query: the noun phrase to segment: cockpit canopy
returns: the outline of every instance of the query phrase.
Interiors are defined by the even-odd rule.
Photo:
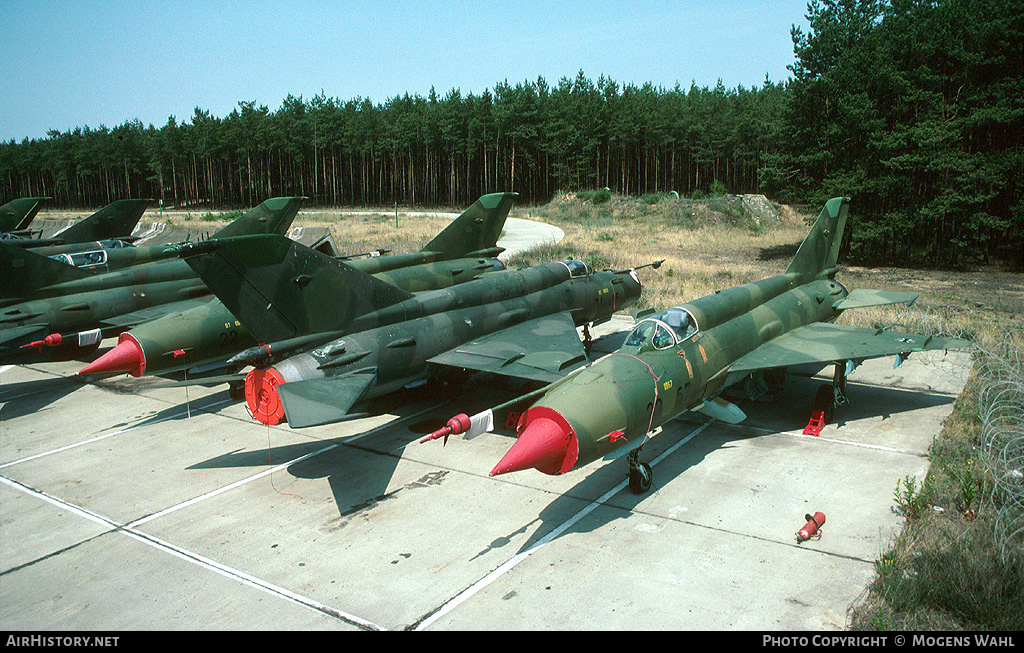
[[[107,254],[105,250],[93,250],[95,251],[80,252],[69,254],[65,253],[52,255],[49,257],[75,267],[84,268],[105,265],[107,261]]]
[[[654,349],[658,350],[672,347],[698,332],[698,326],[692,315],[686,310],[681,307],[673,307],[643,320],[636,325],[623,344],[628,347],[636,347],[642,350]]]
[[[593,272],[592,268],[583,261],[570,259],[570,260],[559,261],[569,269],[570,274],[570,278],[576,278],[587,277]]]
[[[692,314],[682,307],[673,307],[653,316],[655,319],[659,319],[672,328],[680,341],[695,334],[698,330],[697,323]]]
[[[102,240],[98,241],[103,249],[117,249],[134,247],[133,243],[120,239],[110,239],[106,240]]]

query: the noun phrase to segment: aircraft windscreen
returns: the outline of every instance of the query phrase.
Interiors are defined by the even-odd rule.
[[[71,257],[71,256],[65,253],[50,255],[49,258],[73,266],[74,262]]]
[[[95,265],[101,265],[106,263],[107,255],[105,250],[94,251],[75,253],[71,255],[72,263],[77,267],[81,267]]]
[[[676,344],[676,339],[671,330],[660,320],[651,318],[641,321],[633,330],[626,339],[624,343],[625,346],[641,348],[648,344],[652,349],[663,349]]]

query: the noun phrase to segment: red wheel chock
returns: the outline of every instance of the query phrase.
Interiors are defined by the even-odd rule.
[[[803,434],[809,434],[818,437],[825,423],[824,412],[820,410],[814,410],[808,424],[803,430]]]

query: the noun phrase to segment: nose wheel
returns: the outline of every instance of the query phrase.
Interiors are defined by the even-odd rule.
[[[631,491],[635,494],[644,494],[650,489],[652,482],[652,469],[650,465],[639,460],[640,447],[638,447],[630,452],[627,457],[627,461],[629,474],[629,486]]]

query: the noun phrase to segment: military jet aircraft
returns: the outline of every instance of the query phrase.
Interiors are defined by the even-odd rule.
[[[59,231],[49,238],[9,238],[3,240],[14,246],[33,249],[39,254],[48,255],[80,251],[104,246],[104,242],[130,240],[131,235],[146,209],[154,201],[150,199],[127,199],[115,201],[83,219]]]
[[[95,351],[101,339],[124,331],[143,321],[209,301],[209,290],[186,263],[175,257],[156,264],[96,274],[0,241],[0,273],[5,282],[0,291],[0,361],[24,363],[75,359]],[[217,233],[283,233],[287,231],[305,197],[271,199],[237,219]],[[179,251],[172,246],[167,248],[176,256]]]
[[[32,197],[15,199],[0,206],[0,238],[8,238],[12,235],[20,236],[28,234],[28,228],[38,212],[42,201],[52,199],[48,197]]]
[[[34,248],[35,252],[91,272],[110,272],[136,266],[178,259],[178,250],[171,244],[140,246],[133,245],[128,239],[108,239],[97,242],[84,242],[73,245],[62,245],[50,247]],[[279,197],[266,200],[214,233],[212,237],[222,238],[237,235],[264,233],[285,233],[294,219],[294,213],[289,215],[292,201],[300,201],[294,208],[296,212],[306,198]],[[180,261],[175,261],[176,267],[184,268]]]
[[[283,237],[259,236],[198,243],[185,247],[181,254],[260,344],[241,353],[234,360],[255,366],[245,379],[245,396],[252,415],[269,426],[286,421],[293,428],[321,425],[358,417],[361,402],[427,380],[434,369],[468,369],[548,382],[587,360],[575,327],[604,319],[636,302],[642,288],[634,270],[595,272],[582,261],[556,262],[522,270],[510,270],[448,288],[414,295]]]
[[[124,372],[136,377],[187,370],[187,378],[208,383],[218,380],[231,380],[230,375],[223,378],[209,376],[239,369],[246,364],[226,365],[228,359],[242,351],[259,344],[245,327],[218,299],[200,306],[143,323],[119,335],[118,345],[78,372],[80,376]],[[503,250],[496,244],[517,193],[493,193],[480,198],[417,252],[345,260],[348,265],[409,292],[420,292],[445,288],[475,279],[486,273],[504,269],[504,264],[496,258]]]
[[[538,390],[474,416],[459,415],[422,441],[463,433],[471,436],[484,431],[494,411],[533,401],[517,421],[517,441],[491,471],[491,476],[533,468],[550,475],[563,474],[607,455],[627,453],[631,489],[640,495],[651,486],[651,467],[638,459],[641,448],[655,428],[685,411],[697,411],[734,424],[746,418],[740,408],[720,397],[724,390],[769,372],[779,373],[791,366],[835,364],[834,384],[822,388],[815,402],[826,414],[845,401],[846,376],[864,359],[896,354],[899,363],[912,352],[966,347],[966,341],[832,324],[843,311],[854,308],[915,301],[917,292],[847,289],[835,280],[837,257],[849,206],[848,197],[828,201],[784,274],[731,288],[654,314],[638,322],[620,349]]]

